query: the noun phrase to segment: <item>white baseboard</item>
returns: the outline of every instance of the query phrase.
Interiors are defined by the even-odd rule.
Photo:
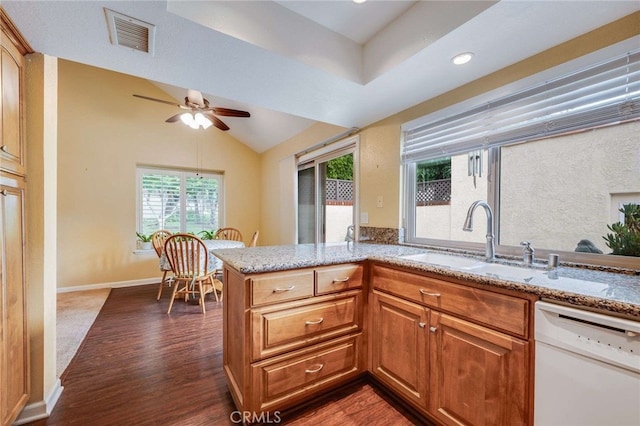
[[[161,279],[161,278],[156,277],[152,278],[134,280],[102,283],[86,285],[67,287],[61,287],[57,288],[57,293],[63,293],[70,292],[91,290],[107,288],[118,288],[152,284],[159,284]]]
[[[13,424],[15,426],[17,426],[43,419],[48,418],[56,404],[64,388],[61,384],[60,379],[57,379],[55,384],[44,401],[40,401],[27,404]]]

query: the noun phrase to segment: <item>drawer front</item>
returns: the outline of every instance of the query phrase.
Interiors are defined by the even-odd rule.
[[[254,389],[259,389],[259,410],[273,410],[290,406],[308,397],[317,392],[349,379],[360,373],[358,359],[360,355],[360,335],[343,338],[329,344],[321,344],[293,354],[274,358],[265,362],[252,364],[252,373]]]
[[[373,284],[375,288],[418,303],[452,313],[523,337],[528,339],[529,302],[527,300],[456,284],[434,278],[417,275],[380,266],[373,265]]]
[[[324,267],[316,269],[316,295],[325,294],[362,287],[363,266],[358,264],[343,265]]]
[[[307,305],[272,311],[265,309],[257,309],[252,312],[252,360],[256,360],[295,349],[356,331],[362,329],[361,292],[353,293],[350,296]]]
[[[305,270],[301,271],[295,271],[262,275],[251,278],[251,302],[252,306],[258,306],[305,298],[310,297],[314,295],[314,274],[313,270]]]

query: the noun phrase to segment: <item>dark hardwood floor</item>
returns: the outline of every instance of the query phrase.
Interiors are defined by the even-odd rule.
[[[201,313],[199,306],[176,302],[170,315],[166,314],[169,292],[165,291],[161,300],[156,302],[157,285],[113,289],[81,347],[62,377],[64,390],[49,419],[31,423],[31,426],[56,425],[214,425],[238,424],[238,415],[232,415],[235,407],[226,386],[222,368],[222,305],[207,296],[206,315]],[[270,420],[292,425],[401,425],[424,424],[392,399],[366,377],[298,409],[272,416]]]

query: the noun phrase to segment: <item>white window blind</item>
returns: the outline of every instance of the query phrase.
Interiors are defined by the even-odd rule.
[[[148,235],[161,228],[173,232],[190,232],[196,234],[203,230],[217,230],[220,226],[220,221],[222,182],[222,175],[197,173],[177,170],[146,168],[138,168],[138,188],[139,193],[138,208],[138,231]]]
[[[426,121],[403,132],[402,158],[404,163],[463,153],[476,149],[538,139],[571,132],[638,119],[640,115],[640,51],[635,51],[582,70],[443,118]]]

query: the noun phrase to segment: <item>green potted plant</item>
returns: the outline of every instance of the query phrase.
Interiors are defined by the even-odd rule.
[[[204,240],[213,240],[215,236],[216,231],[214,230],[209,231],[207,230],[203,230],[198,233],[198,235]]]
[[[612,233],[608,233],[604,238],[608,247],[612,250],[612,254],[617,255],[640,257],[640,204],[626,204],[618,211],[624,215],[624,222],[617,222],[606,226]]]
[[[148,250],[152,249],[152,234],[146,235],[139,232],[136,232],[137,240],[137,248],[141,250]]]

